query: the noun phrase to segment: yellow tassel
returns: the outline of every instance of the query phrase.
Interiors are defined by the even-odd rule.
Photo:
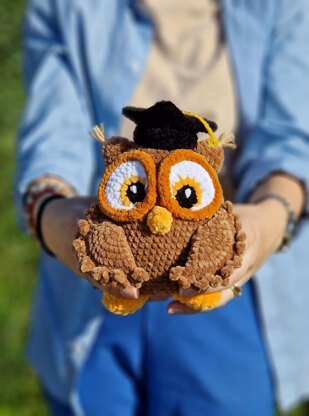
[[[198,119],[206,129],[210,137],[208,141],[208,146],[211,147],[219,147],[220,145],[220,143],[214,133],[207,121],[198,115],[197,114],[185,111],[183,111],[183,114],[188,116],[191,117]]]
[[[104,133],[104,127],[102,123],[98,126],[95,126],[89,133],[92,138],[100,143],[104,144],[106,141],[106,139]]]

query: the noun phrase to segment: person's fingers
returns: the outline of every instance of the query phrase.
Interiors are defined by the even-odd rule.
[[[137,288],[133,287],[129,287],[124,289],[119,289],[119,296],[126,298],[137,299],[138,299],[139,295],[139,291]]]
[[[221,298],[219,303],[217,306],[217,308],[219,308],[225,305],[230,301],[236,298],[235,297],[232,287],[229,287],[221,292]],[[240,287],[240,285],[237,286]]]
[[[183,304],[177,301],[172,301],[167,307],[167,311],[169,314],[176,315],[182,314],[189,315],[198,313],[198,311],[196,311],[186,305]]]
[[[138,299],[139,295],[139,290],[136,288],[132,286],[128,287],[124,289],[118,287],[114,284],[112,282],[112,284],[105,286],[105,291],[107,291],[115,296],[131,299]]]
[[[177,315],[178,314],[187,314],[185,315],[199,313],[201,313],[197,311],[192,309],[186,305],[183,304],[177,301],[172,301],[168,306],[168,313],[171,314]],[[221,291],[221,297],[220,301],[216,307],[214,309],[220,308],[221,307],[225,305],[232,300],[233,300],[237,301],[237,297],[238,298],[233,289],[233,287],[235,284]],[[237,284],[237,287],[241,289],[239,297],[242,293],[242,286],[246,283],[248,279],[246,278],[241,280],[238,280]]]
[[[179,295],[184,296],[194,296],[199,294],[202,293],[191,288],[186,289],[180,288],[179,291]]]
[[[242,287],[247,283],[248,279],[246,278],[239,281],[235,284],[221,292],[221,298],[219,303],[217,306],[218,308],[223,306],[225,305],[232,300],[233,300],[237,301],[238,297],[242,296]],[[236,286],[240,289],[240,292],[237,297],[237,295],[235,290],[232,288]]]

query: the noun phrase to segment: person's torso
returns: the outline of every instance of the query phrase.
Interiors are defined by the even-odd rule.
[[[90,1],[79,0],[68,2],[57,0],[55,6],[59,36],[64,44],[62,56],[75,80],[81,94],[86,97],[93,124],[104,122],[107,137],[118,134],[121,123],[121,109],[130,102],[147,64],[153,31],[153,27],[150,21],[138,8],[136,2],[119,0]],[[38,291],[36,311],[33,327],[31,347],[31,358],[51,390],[62,396],[71,388],[74,376],[73,364],[69,364],[68,351],[73,339],[87,331],[94,337],[95,331],[90,332],[89,323],[100,314],[101,307],[98,294],[85,282],[75,277],[58,262],[44,257],[41,268],[41,284]],[[242,128],[251,128],[258,119],[262,77],[262,69],[267,49],[267,40],[272,27],[271,22],[275,2],[267,2],[223,0],[223,22],[236,80],[236,86],[239,96],[240,123]],[[103,170],[102,158],[98,143],[94,143],[97,167],[97,174],[93,181],[93,193]],[[43,351],[50,351],[48,361]],[[82,356],[87,356],[87,351],[83,351]],[[86,349],[92,345],[88,341]]]

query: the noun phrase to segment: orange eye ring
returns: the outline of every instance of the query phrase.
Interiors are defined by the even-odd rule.
[[[191,150],[176,150],[161,162],[158,174],[158,189],[160,197],[160,205],[164,207],[176,217],[189,220],[200,220],[212,217],[220,206],[223,200],[223,196],[222,189],[215,171],[203,156]],[[176,166],[180,166],[181,162],[190,166],[190,161],[192,166],[197,168],[204,173],[204,177],[208,180],[211,189],[210,192],[209,203],[200,203],[202,188],[206,185],[202,183],[198,189],[195,189],[195,199],[197,206],[193,208],[181,207],[174,193],[179,187],[177,183],[173,183],[171,172]],[[188,187],[192,188],[197,181],[195,179],[191,170],[188,169],[181,173],[181,177],[177,178],[180,184],[188,179]],[[197,208],[199,203],[201,208]]]
[[[108,165],[98,188],[98,199],[100,210],[108,217],[118,222],[135,221],[143,217],[155,204],[157,195],[156,192],[156,169],[155,164],[151,156],[146,153],[139,150],[132,150],[132,151],[122,153],[112,164]],[[117,178],[117,174],[116,170],[121,167],[130,165],[130,161],[137,166],[144,176],[140,178],[140,183],[145,185],[145,196],[143,200],[135,203],[129,203],[124,193],[124,186],[126,186],[128,179],[133,178],[133,184],[136,184],[138,180],[136,174],[131,175],[127,178],[121,179],[115,184],[115,173]],[[114,192],[114,197],[119,199],[123,198],[124,200],[112,205],[110,194]]]

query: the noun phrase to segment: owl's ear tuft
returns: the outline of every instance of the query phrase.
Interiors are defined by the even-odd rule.
[[[204,156],[207,161],[214,169],[217,173],[219,173],[222,167],[224,159],[224,152],[222,147],[221,146],[213,147],[209,147],[208,140],[206,139],[197,143],[196,152]]]
[[[106,141],[104,130],[104,126],[102,122],[99,126],[97,125],[93,127],[89,134],[94,140],[102,144],[103,145]]]
[[[221,133],[219,140],[221,148],[222,147],[227,147],[232,149],[236,149],[237,146],[236,143],[235,135],[233,133],[229,133],[227,134],[223,133],[222,135]]]
[[[221,134],[219,140],[219,146],[209,146],[209,141],[206,139],[202,141],[198,142],[197,146],[196,151],[204,156],[210,165],[214,168],[217,173],[219,173],[222,167],[224,160],[224,152],[223,148],[229,148],[234,149],[237,147],[235,141],[235,137],[233,133],[226,134]]]
[[[114,162],[119,156],[121,154],[129,150],[136,148],[136,147],[133,142],[125,138],[119,137],[113,137],[103,146],[102,151],[104,160],[106,164],[107,165],[108,165]]]

